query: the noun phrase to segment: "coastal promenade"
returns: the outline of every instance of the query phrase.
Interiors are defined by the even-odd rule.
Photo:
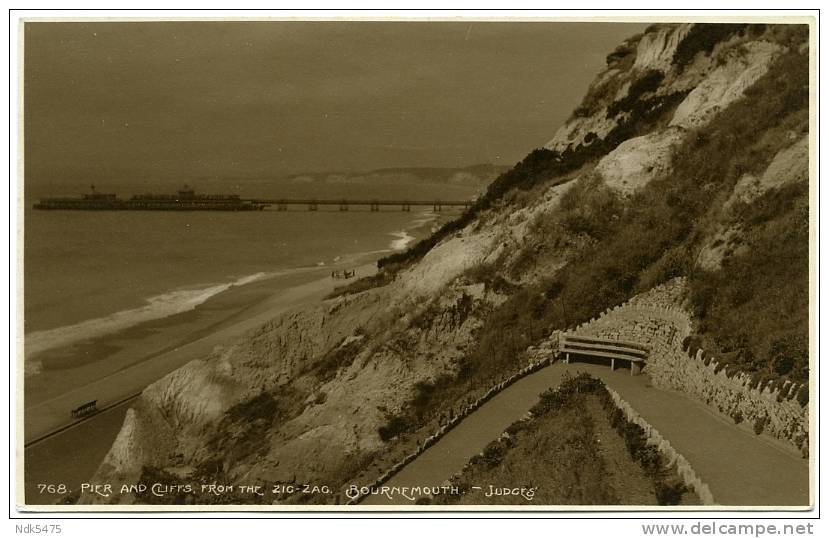
[[[603,365],[558,362],[523,378],[505,389],[468,416],[433,445],[384,484],[388,486],[440,486],[505,430],[507,426],[523,417],[538,400],[538,395],[546,389],[557,387],[566,373],[585,372],[602,380],[625,400],[685,457],[700,477],[710,488],[716,504],[732,506],[805,506],[809,504],[809,462],[782,445],[729,423],[703,405],[678,392],[661,390],[650,385],[648,375],[630,376],[627,370],[612,371]],[[361,505],[414,504],[403,498],[390,499],[373,494],[362,501]]]

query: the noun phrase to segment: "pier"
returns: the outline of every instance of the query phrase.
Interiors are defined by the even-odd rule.
[[[36,210],[96,210],[183,211],[243,211],[260,210],[274,205],[278,211],[287,211],[290,206],[304,206],[309,211],[317,211],[320,206],[335,206],[341,211],[347,211],[353,206],[363,206],[374,212],[378,212],[382,206],[399,207],[401,211],[411,211],[412,206],[432,206],[434,211],[440,211],[445,207],[456,207],[469,208],[473,202],[469,200],[456,200],[356,199],[339,198],[335,199],[313,198],[290,199],[286,198],[243,198],[237,194],[199,194],[187,185],[174,194],[137,194],[128,199],[119,198],[115,193],[99,193],[92,184],[89,192],[77,197],[49,197],[41,199],[32,206]]]
[[[399,207],[401,211],[411,211],[411,206],[431,206],[434,211],[441,211],[445,207],[456,207],[469,208],[473,202],[466,200],[462,201],[454,200],[447,201],[439,200],[409,200],[345,199],[247,199],[243,201],[256,205],[273,206],[279,211],[287,211],[289,206],[303,206],[309,211],[317,211],[320,206],[335,206],[341,211],[348,211],[350,207],[355,206],[367,207],[373,212],[380,211],[381,206]]]

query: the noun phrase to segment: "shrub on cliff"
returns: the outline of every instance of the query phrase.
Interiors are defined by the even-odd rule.
[[[606,63],[609,67],[619,62],[624,59],[635,56],[636,48],[628,41],[627,41],[620,45],[611,53],[606,58]]]
[[[629,451],[637,459],[642,460],[642,456],[640,452],[645,449],[645,437],[644,430],[638,425],[632,422],[626,422],[623,427],[622,434]]]
[[[346,285],[335,287],[334,290],[324,298],[330,299],[342,296],[356,294],[371,289],[385,286],[394,281],[394,271],[388,269],[387,270],[378,272],[374,275],[363,277]]]
[[[660,284],[677,277],[687,275],[693,266],[694,261],[693,256],[689,248],[685,245],[679,245],[669,249],[653,264],[642,272],[637,282],[636,289],[641,290],[648,290]]]
[[[502,275],[500,269],[495,263],[478,263],[467,269],[463,274],[464,277],[470,284],[481,283],[485,284],[486,288],[502,294],[508,295],[513,293],[519,289],[518,287],[507,280]]]
[[[631,84],[625,97],[614,102],[607,109],[607,118],[611,118],[621,113],[630,112],[633,110],[637,102],[641,101],[644,94],[656,90],[664,78],[664,72],[657,70],[648,70]]]
[[[609,398],[604,402],[604,406],[608,414],[608,419],[611,427],[619,431],[622,426],[626,420],[623,411],[616,406]]]
[[[481,460],[487,467],[492,468],[497,466],[502,462],[505,455],[505,449],[500,442],[496,441],[489,444],[484,450]]]
[[[687,487],[677,480],[670,480],[672,481],[658,482],[655,487],[655,492],[658,504],[664,506],[672,506],[680,504],[683,494],[688,491]]]
[[[756,32],[762,31],[764,25],[752,25],[741,23],[702,23],[693,25],[688,34],[678,45],[673,57],[673,63],[681,72],[687,64],[692,62],[695,56],[700,52],[709,55],[717,44],[726,40],[738,33],[746,30],[752,26],[751,31]]]
[[[463,275],[466,280],[471,283],[490,283],[498,274],[498,270],[494,263],[477,263],[464,271]]]
[[[753,428],[754,434],[758,435],[762,434],[765,429],[765,427],[769,420],[767,416],[763,416],[757,418],[754,423]]]
[[[560,207],[562,214],[561,220],[564,229],[571,234],[587,234],[596,240],[608,236],[623,210],[623,204],[619,197],[605,185],[602,178],[597,174],[591,174],[578,180],[561,198]]]
[[[353,340],[345,345],[343,340],[339,345],[335,346],[323,355],[323,357],[315,364],[314,373],[317,379],[322,382],[327,382],[334,378],[338,371],[351,365],[362,348],[362,340]],[[359,330],[357,334],[362,334]]]
[[[243,460],[252,455],[261,453],[270,447],[268,434],[277,420],[286,421],[302,413],[308,393],[293,385],[282,385],[271,391],[262,391],[256,395],[233,406],[227,410],[207,442],[207,447],[211,452],[223,454],[224,465],[232,466],[236,461]]]
[[[797,364],[797,357],[808,357],[808,350],[802,347],[806,342],[796,338],[792,335],[783,335],[771,342],[769,353],[771,367],[775,374],[782,376],[791,373]]]
[[[270,392],[263,392],[251,399],[235,405],[227,411],[227,417],[233,421],[239,421],[272,420],[279,410],[279,405],[277,401]]]
[[[428,407],[436,392],[445,386],[451,383],[452,378],[446,374],[442,374],[432,381],[422,381],[415,383],[414,388],[415,395],[411,401],[415,409],[415,413],[420,414]]]
[[[393,416],[388,418],[386,424],[378,428],[379,437],[385,442],[389,441],[403,433],[411,432],[411,426],[404,416]]]

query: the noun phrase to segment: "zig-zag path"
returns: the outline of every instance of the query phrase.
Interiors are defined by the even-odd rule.
[[[703,405],[678,392],[662,390],[651,386],[647,375],[631,376],[627,370],[611,371],[607,366],[583,363],[566,364],[558,362],[533,373],[509,386],[468,416],[433,445],[386,482],[386,486],[439,486],[464,466],[472,456],[479,453],[511,423],[518,420],[537,402],[539,393],[560,383],[566,372],[585,372],[601,379],[632,406],[686,458],[703,482],[707,483],[717,504],[727,506],[782,506],[803,507],[809,504],[809,462],[790,451],[727,422]],[[392,501],[378,495],[371,495],[360,504],[406,504],[407,500],[397,497]]]

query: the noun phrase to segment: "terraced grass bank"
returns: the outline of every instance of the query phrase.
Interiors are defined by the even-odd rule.
[[[450,481],[460,493],[456,495],[439,495],[430,501],[435,504],[580,505],[702,505],[698,496],[684,485],[675,468],[676,461],[668,461],[649,440],[645,430],[627,418],[603,383],[587,374],[566,378],[558,389],[545,391],[526,418],[513,424]]]

